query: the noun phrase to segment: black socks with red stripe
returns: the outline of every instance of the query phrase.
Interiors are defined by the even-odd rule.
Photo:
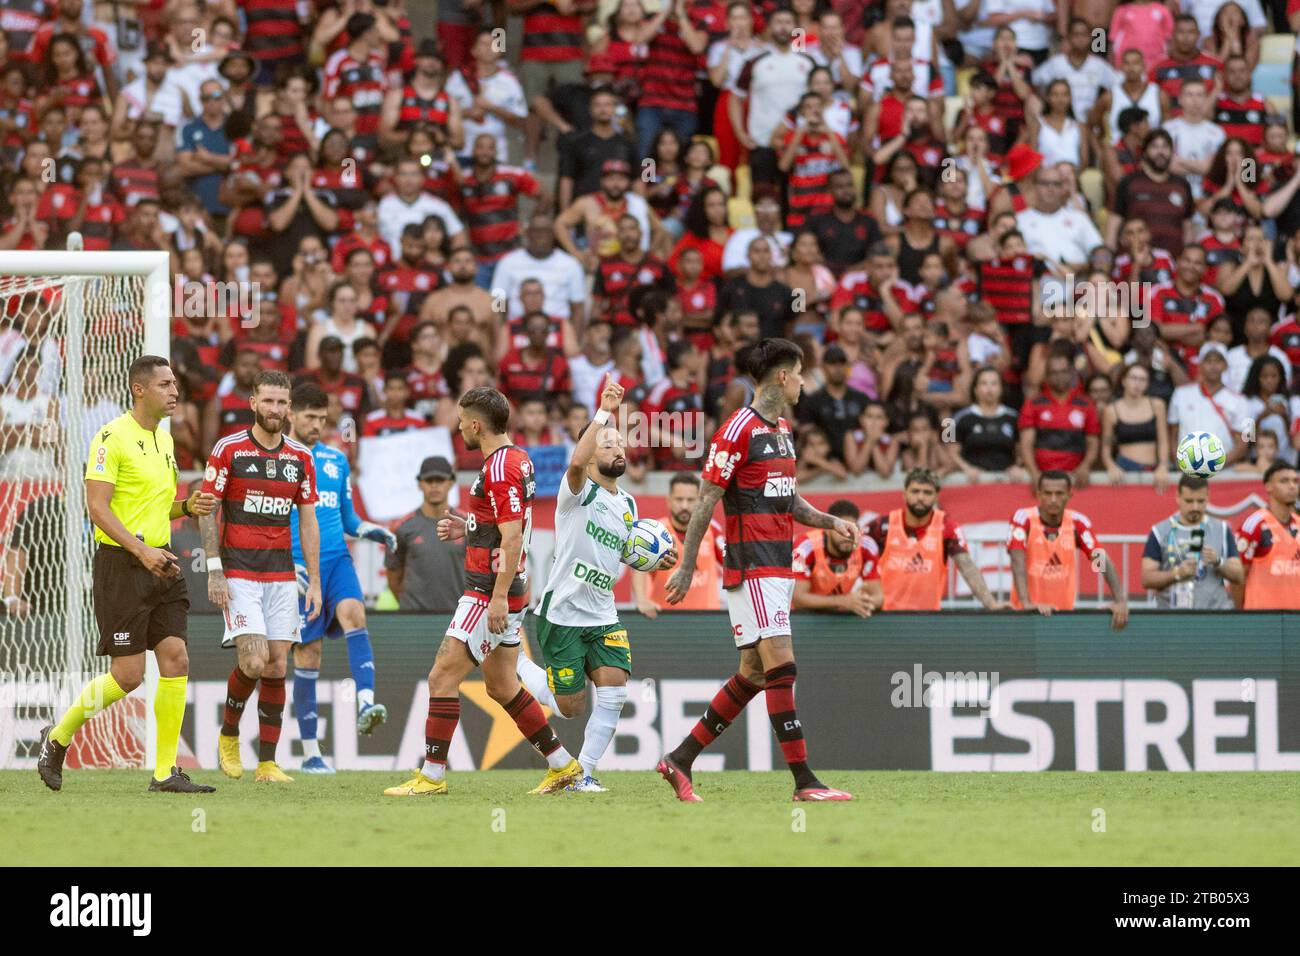
[[[796,789],[823,786],[807,765],[806,745],[801,725],[796,714],[794,695],[794,687],[797,670],[794,662],[790,661],[765,672],[765,689],[769,718],[785,759],[794,778]]]
[[[677,748],[667,756],[689,777],[692,763],[701,751],[725,731],[760,689],[738,673],[728,680],[711,701],[704,715]]]

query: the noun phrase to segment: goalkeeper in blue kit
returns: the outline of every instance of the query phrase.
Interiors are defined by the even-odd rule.
[[[389,529],[360,519],[353,508],[349,465],[345,453],[320,443],[327,416],[328,396],[318,385],[303,383],[293,389],[290,402],[291,436],[311,449],[316,470],[318,500],[316,510],[320,533],[320,576],[323,604],[322,613],[310,622],[303,616],[301,642],[293,647],[294,665],[293,701],[305,758],[301,770],[310,773],[334,773],[321,756],[317,736],[317,685],[322,649],[321,637],[345,637],[350,668],[356,690],[357,733],[368,734],[387,719],[386,708],[374,700],[375,675],[373,654],[368,633],[362,592],[344,535],[370,540],[394,550],[398,541]],[[307,581],[295,512],[291,524],[294,561],[298,576],[301,604]]]

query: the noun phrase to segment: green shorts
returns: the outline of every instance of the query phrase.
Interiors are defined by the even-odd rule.
[[[570,626],[554,624],[547,620],[545,615],[550,597],[549,593],[544,599],[537,626],[537,637],[546,666],[549,687],[558,696],[577,694],[584,690],[586,675],[598,667],[607,666],[620,668],[631,673],[631,656],[627,630],[621,623],[591,626]]]

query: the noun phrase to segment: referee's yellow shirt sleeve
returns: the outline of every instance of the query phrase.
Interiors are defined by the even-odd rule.
[[[91,445],[85,475],[86,479],[106,482],[115,485],[117,484],[120,452],[113,435],[105,430],[98,433]]]

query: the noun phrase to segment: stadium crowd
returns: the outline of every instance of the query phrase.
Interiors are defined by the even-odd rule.
[[[1299,419],[1300,164],[1294,156],[1289,33],[1300,30],[1300,2],[1049,0],[792,0],[791,4],[705,0],[439,0],[434,30],[403,0],[149,0],[100,18],[87,0],[6,0],[0,64],[0,249],[62,248],[75,230],[89,249],[168,249],[180,290],[212,290],[173,318],[172,354],[184,392],[171,426],[181,468],[195,468],[219,439],[252,424],[248,395],[259,369],[282,369],[330,394],[328,441],[353,455],[359,438],[456,423],[456,400],[473,386],[495,383],[514,403],[513,441],[524,446],[572,444],[591,415],[606,373],[616,376],[654,440],[629,450],[629,478],[654,470],[698,472],[714,427],[753,396],[745,355],[761,339],[788,336],[804,347],[806,391],[794,410],[801,481],[930,472],[1031,482],[1065,473],[1076,488],[1100,473],[1150,472],[1158,489],[1169,485],[1178,434],[1198,429],[1218,434],[1238,470],[1295,461]],[[20,321],[0,316],[0,469],[50,398],[40,351]],[[452,426],[455,469],[480,467]],[[243,308],[220,292],[256,288]]]

